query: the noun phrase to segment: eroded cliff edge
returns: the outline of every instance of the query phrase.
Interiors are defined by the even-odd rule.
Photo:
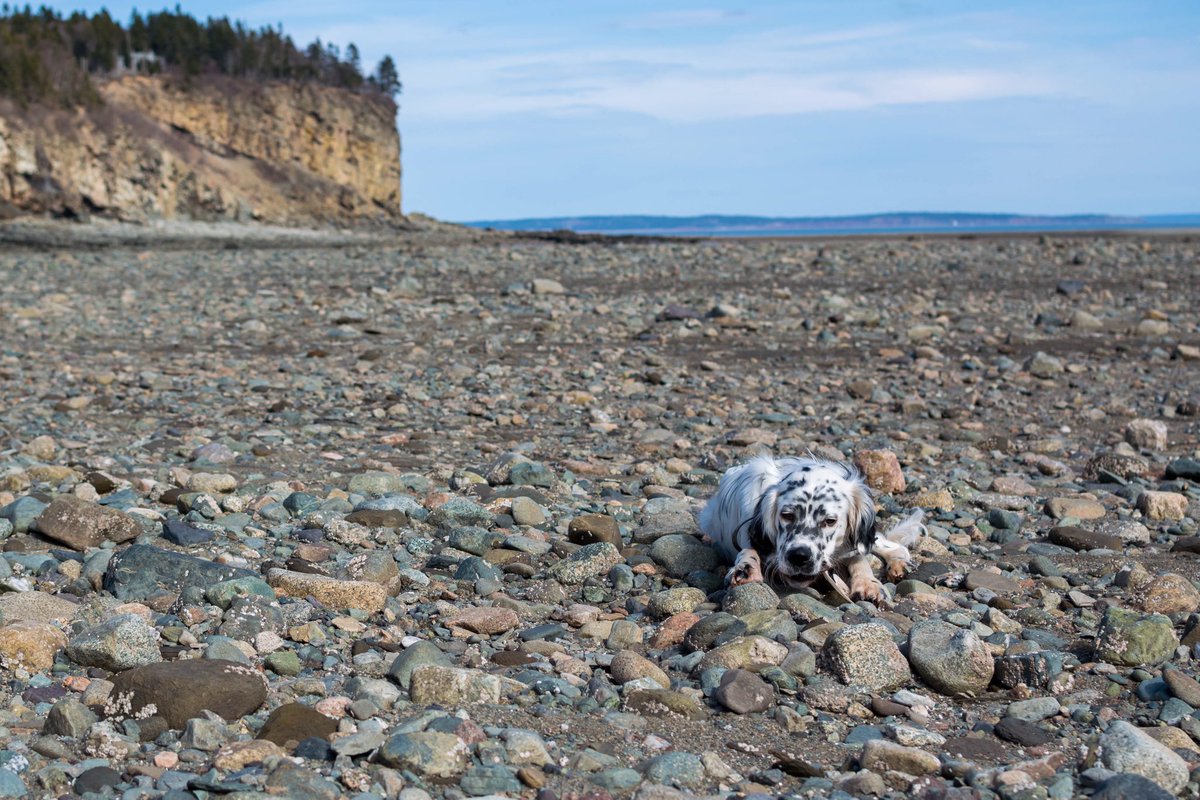
[[[21,109],[0,98],[0,214],[26,213],[71,216],[97,215],[131,221],[175,219],[258,221],[284,225],[387,223],[401,222],[400,138],[395,123],[395,106],[386,98],[312,84],[266,83],[215,78],[185,89],[166,77],[128,76],[101,84],[102,106],[76,110]]]

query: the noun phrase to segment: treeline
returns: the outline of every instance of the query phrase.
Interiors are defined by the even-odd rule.
[[[394,98],[402,88],[394,61],[386,55],[372,73],[364,74],[356,45],[348,44],[344,53],[335,44],[324,44],[318,39],[301,50],[281,28],[265,27],[255,30],[225,17],[208,19],[203,23],[179,9],[143,15],[134,10],[127,26],[113,19],[105,9],[91,16],[77,11],[66,17],[45,6],[18,8],[0,4],[0,96],[9,96],[21,104],[50,103],[68,107],[94,104],[100,100],[91,77],[127,73],[177,73],[186,83],[206,75],[226,75],[252,79],[309,82]]]

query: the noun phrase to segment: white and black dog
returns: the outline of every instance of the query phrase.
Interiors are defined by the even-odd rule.
[[[890,580],[902,577],[911,562],[910,547],[924,534],[923,515],[919,508],[884,535],[877,535],[875,506],[871,492],[858,471],[848,464],[811,458],[779,458],[760,456],[725,472],[715,496],[707,503],[699,518],[700,527],[733,565],[725,578],[728,585],[767,580],[791,587],[806,586],[825,572],[833,582],[841,571],[849,578],[850,598],[880,602],[883,598],[882,584],[874,575],[866,555],[873,552],[885,562]]]

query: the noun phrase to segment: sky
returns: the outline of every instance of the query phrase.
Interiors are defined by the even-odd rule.
[[[1190,0],[1148,2],[921,0],[757,0],[750,2],[591,0],[374,0],[331,3],[326,0],[197,0],[180,4],[195,17],[228,16],[255,26],[280,24],[301,46],[312,40],[358,46],[365,66],[390,53],[399,67],[404,208],[455,221],[605,214],[828,216],[893,211],[1156,214],[1200,213],[1200,3]],[[91,1],[55,7],[94,11],[103,6],[119,19],[162,5]]]

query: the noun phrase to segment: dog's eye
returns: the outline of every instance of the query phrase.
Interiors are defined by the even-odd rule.
[[[785,510],[780,512],[780,519],[785,522],[793,522],[796,518],[795,512],[791,510]]]
[[[833,517],[826,517],[822,522],[823,527],[829,528],[836,526],[837,522],[837,518]]]

